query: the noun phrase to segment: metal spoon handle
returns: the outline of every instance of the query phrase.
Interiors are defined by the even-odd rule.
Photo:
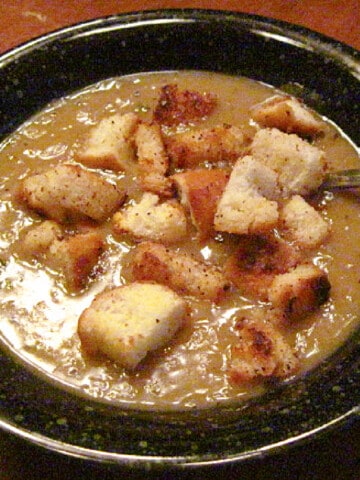
[[[347,170],[329,173],[325,178],[320,188],[323,190],[339,190],[344,189],[355,188],[360,187],[360,169],[351,169]]]

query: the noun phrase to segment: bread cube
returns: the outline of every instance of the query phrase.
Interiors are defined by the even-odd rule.
[[[133,277],[139,281],[153,281],[162,284],[167,285],[178,293],[185,295],[191,295],[196,297],[210,300],[218,304],[225,296],[230,287],[230,283],[219,269],[213,266],[197,260],[189,254],[176,252],[167,248],[161,244],[152,242],[144,242],[136,247],[131,263]]]
[[[299,320],[311,314],[324,303],[328,300],[330,292],[331,286],[326,273],[321,270],[313,264],[300,264],[287,273],[276,275],[269,288],[269,299],[273,306],[282,310],[286,319],[292,322]]]
[[[231,173],[230,178],[220,199],[218,205],[214,220],[215,230],[239,234],[246,234],[263,233],[272,229],[277,223],[279,215],[277,201],[271,200],[278,196],[279,191],[277,183],[277,175],[271,168],[260,163],[250,156],[247,156],[237,161]]]
[[[98,262],[101,254],[103,253],[105,246],[103,236],[98,232],[94,231],[69,236],[61,240],[55,239],[49,247],[45,262],[47,266],[61,273],[64,277],[66,286],[71,290],[77,292],[84,288],[89,280],[89,276],[94,272],[94,268]]]
[[[62,164],[42,173],[31,176],[22,181],[18,195],[29,207],[46,216],[60,223],[71,221],[77,221],[82,218],[87,217],[99,222],[103,221],[117,208],[121,205],[125,197],[125,193],[107,181],[100,175],[86,170],[77,165]]]
[[[60,225],[55,222],[50,220],[46,220],[34,226],[29,230],[26,233],[22,239],[20,247],[23,252],[27,255],[38,257],[48,252],[49,247],[55,240],[59,240],[63,237],[63,233]]]
[[[135,160],[135,155],[134,148],[132,144],[132,137],[139,121],[138,116],[134,112],[121,115],[119,113],[103,119],[89,131],[89,135],[81,149],[76,154],[76,159],[80,162],[89,167],[94,168],[108,169],[116,171],[120,171],[127,170],[133,167]]]
[[[235,252],[229,256],[224,266],[224,273],[229,280],[238,288],[242,294],[253,299],[264,301],[268,301],[268,289],[276,275],[287,272],[291,268],[295,267],[300,262],[300,254],[298,249],[283,240],[272,235],[265,236],[255,235],[244,235],[239,237],[239,243]]]
[[[330,225],[326,222],[318,211],[309,204],[299,195],[294,195],[283,207],[280,213],[280,219],[289,236],[290,239],[294,241],[302,248],[313,248],[317,247],[325,240],[329,233],[330,229]]]
[[[278,177],[278,182],[284,197],[288,197],[294,194],[297,194],[305,196],[317,190],[324,178],[326,167],[326,163],[324,153],[319,149],[294,134],[287,134],[277,129],[273,128],[271,129],[262,129],[257,132],[250,147],[250,153],[259,162],[275,171]]]
[[[172,163],[179,168],[193,168],[197,167],[202,163],[214,164],[227,163],[234,163],[244,151],[244,136],[241,129],[235,126],[227,125],[222,125],[211,128],[196,130],[191,130],[167,137],[165,141],[167,152]]]
[[[134,139],[137,151],[138,163],[138,179],[140,186],[143,190],[152,192],[161,196],[172,197],[172,184],[167,176],[169,165],[168,157],[163,143],[161,129],[158,124],[154,124],[140,123],[136,131]]]
[[[317,119],[311,111],[302,103],[298,100],[292,97],[276,95],[252,108],[251,114],[253,119],[260,125],[264,127],[276,128],[287,133],[294,133],[307,136],[312,136],[322,131],[324,127],[324,123]]]
[[[145,192],[139,203],[131,204],[122,210],[114,214],[113,219],[113,229],[115,233],[129,233],[137,239],[145,239],[169,243],[180,241],[186,236],[187,230],[187,222],[183,207],[175,200],[169,200],[160,204],[158,195]]]
[[[182,326],[187,312],[186,301],[167,287],[162,285],[136,282],[126,285],[107,290],[97,295],[89,307],[82,312],[78,324],[78,332],[83,349],[90,355],[103,354],[128,369],[135,369],[148,353],[157,349],[167,344]]]
[[[229,372],[231,380],[236,383],[240,383],[249,382],[258,378],[279,377],[277,378],[287,377],[295,373],[299,366],[299,361],[295,351],[291,348],[282,335],[273,325],[266,321],[255,321],[244,322],[238,326],[239,334],[239,340],[237,344],[232,347],[231,354],[232,354]]]
[[[214,233],[214,218],[218,202],[224,190],[229,178],[229,172],[223,169],[195,169],[175,174],[171,178],[174,182],[181,200],[181,204],[190,212],[192,222],[197,229],[201,240],[204,240]]]

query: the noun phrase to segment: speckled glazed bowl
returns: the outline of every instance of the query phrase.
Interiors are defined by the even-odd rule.
[[[301,94],[307,103],[334,121],[359,145],[360,141],[360,53],[346,46],[302,28],[263,18],[227,12],[190,10],[180,11],[175,10],[131,14],[92,21],[53,33],[19,47],[0,57],[0,135],[4,137],[49,101],[107,77],[144,71],[188,69],[210,70],[247,76],[277,86],[292,82],[302,85]],[[356,332],[338,352],[307,375],[249,402],[221,408],[187,412],[146,412],[127,410],[82,398],[42,379],[4,346],[0,355],[0,426],[6,430],[52,450],[88,459],[128,465],[178,467],[235,462],[240,462],[250,457],[260,456],[314,437],[327,430],[359,418],[360,392],[360,335]]]

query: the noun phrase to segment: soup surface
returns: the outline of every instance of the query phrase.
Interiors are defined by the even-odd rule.
[[[201,128],[225,124],[239,126],[250,135],[254,127],[250,119],[250,108],[275,94],[274,89],[251,80],[210,73],[188,72],[166,72],[144,74],[106,80],[50,105],[20,128],[1,145],[0,154],[0,256],[1,260],[0,321],[1,336],[6,344],[39,372],[94,398],[116,402],[129,406],[163,409],[205,407],[221,402],[239,400],[264,391],[264,383],[258,381],[243,383],[232,382],[227,374],[232,346],[238,340],[236,325],[240,317],[254,309],[265,308],[265,303],[248,298],[235,288],[218,304],[188,296],[189,313],[186,324],[166,346],[151,353],[132,373],[105,357],[84,355],[77,332],[79,316],[91,303],[95,295],[107,288],[126,284],[129,280],[128,259],[136,243],[128,234],[113,234],[110,219],[99,226],[107,240],[107,248],[97,267],[97,273],[80,292],[75,293],[66,289],[60,272],[44,267],[39,260],[25,258],[21,251],[22,234],[41,222],[41,217],[21,204],[14,193],[21,180],[35,173],[43,172],[60,163],[75,163],[75,155],[88,131],[103,118],[116,113],[136,112],[143,121],[150,121],[162,86],[176,83],[179,89],[187,89],[216,94],[217,106],[212,114],[201,120]],[[335,193],[325,192],[315,198],[322,215],[331,226],[331,235],[323,245],[306,253],[309,259],[327,273],[331,286],[330,299],[312,314],[288,327],[284,332],[285,339],[296,351],[300,359],[299,375],[315,366],[337,348],[357,326],[360,307],[359,271],[360,203],[356,193]],[[359,168],[359,156],[355,146],[330,122],[323,119],[325,127],[322,135],[315,138],[313,144],[324,150],[329,170]],[[232,236],[218,235],[204,241],[198,241],[194,227],[190,226],[187,239],[173,247],[195,254],[197,258],[221,266],[237,244]],[[139,198],[137,183],[132,175],[105,170],[100,174],[125,189],[131,202]],[[170,128],[165,134],[173,134]]]

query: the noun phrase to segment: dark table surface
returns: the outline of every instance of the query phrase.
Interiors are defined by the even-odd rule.
[[[99,479],[106,480],[111,478],[138,479],[168,479],[187,478],[212,479],[221,476],[225,479],[254,480],[260,479],[283,480],[331,479],[336,480],[345,479],[360,480],[360,421],[326,434],[316,440],[266,458],[231,467],[174,472],[153,472],[131,471],[97,464],[93,464],[47,451],[0,431],[0,480],[38,480]],[[219,1],[215,0],[191,1],[175,0],[171,1],[141,0],[126,1],[122,0],[2,0],[0,4],[0,53],[32,38],[70,24],[103,16],[130,11],[164,8],[198,8],[225,9],[268,16],[304,26],[334,38],[360,50],[360,0],[229,0]]]

